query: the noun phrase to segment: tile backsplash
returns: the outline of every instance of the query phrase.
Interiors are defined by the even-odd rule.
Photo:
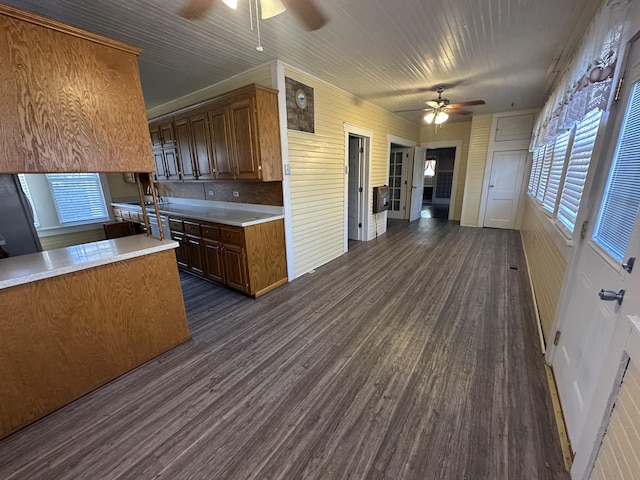
[[[161,182],[157,184],[160,195],[167,197],[184,198],[230,202],[266,205],[283,206],[282,182],[247,182],[227,181],[205,182],[188,182]],[[236,191],[238,196],[233,196]]]

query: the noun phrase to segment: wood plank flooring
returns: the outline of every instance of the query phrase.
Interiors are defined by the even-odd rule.
[[[368,243],[352,243],[348,254],[255,301],[185,274],[183,287],[193,340],[179,347],[0,442],[0,479],[17,479],[487,479],[566,479],[539,347],[526,267],[518,232],[467,228],[442,220],[424,218],[414,223],[393,223],[388,233]]]

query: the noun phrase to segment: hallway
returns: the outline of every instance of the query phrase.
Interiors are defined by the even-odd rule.
[[[491,479],[567,479],[550,402],[519,231],[464,228],[452,222],[422,218],[417,223],[394,222],[387,233],[370,242],[354,242],[347,254],[255,301],[185,274],[183,286],[193,340],[0,442],[0,478],[6,479],[266,479]]]

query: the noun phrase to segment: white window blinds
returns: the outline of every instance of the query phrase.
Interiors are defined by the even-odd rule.
[[[574,231],[575,223],[586,179],[602,113],[598,108],[586,114],[586,116],[577,126],[573,144],[570,155],[557,214],[558,219],[570,232]]]
[[[539,178],[542,165],[543,155],[544,157],[545,146],[541,146],[534,151],[531,171],[528,188],[530,195],[536,196],[539,183]]]
[[[81,174],[46,174],[47,180],[50,186],[55,205],[61,225],[80,224],[109,219],[99,175],[95,173],[83,173]]]
[[[19,182],[24,193],[28,200],[30,208],[32,213],[34,226],[39,227],[40,223],[35,209],[35,205],[33,200],[24,174],[18,174]]]
[[[553,149],[550,144],[545,150],[544,158],[542,162],[541,171],[536,197],[540,202],[543,199],[547,183],[549,171],[551,166],[551,162],[553,157]]]
[[[622,262],[629,241],[640,204],[640,82],[634,85],[628,109],[626,113],[616,151],[609,174],[607,185],[594,231],[593,239],[616,259]]]
[[[544,195],[542,199],[542,204],[543,208],[551,213],[555,212],[556,203],[563,171],[566,154],[570,136],[570,131],[556,138],[553,153],[553,159],[551,163],[550,170]]]

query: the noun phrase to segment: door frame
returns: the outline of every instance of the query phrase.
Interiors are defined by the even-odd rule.
[[[394,144],[398,145],[404,148],[412,148],[417,146],[417,142],[401,137],[392,134],[388,134],[387,137],[386,170],[385,171],[385,185],[388,185],[389,179],[390,157],[392,148],[391,145]],[[384,216],[385,231],[386,230],[387,218],[387,214],[385,211]],[[409,218],[406,209],[405,221]],[[411,159],[411,164],[413,167],[413,159]]]
[[[458,182],[460,167],[460,160],[462,145],[463,144],[462,140],[452,140],[450,141],[442,141],[421,143],[420,146],[429,149],[452,148],[456,149],[454,160],[454,167],[451,194],[449,209],[448,220],[454,220],[454,212],[456,204],[456,198],[458,187]]]
[[[364,138],[363,170],[360,174],[363,179],[362,213],[363,212],[362,240],[366,241],[370,240],[370,234],[369,227],[370,223],[371,199],[371,170],[370,166],[371,162],[371,147],[373,139],[373,130],[368,129],[344,122],[343,126],[344,132],[344,163],[343,174],[344,178],[343,185],[344,190],[343,227],[344,232],[343,253],[348,252],[348,196],[349,166],[349,137],[354,136]]]
[[[493,114],[488,148],[486,153],[484,175],[482,185],[482,190],[480,200],[480,205],[476,227],[483,228],[486,211],[491,168],[493,161],[493,156],[496,151],[502,151],[529,150],[531,138],[517,140],[497,141],[495,139],[498,127],[498,123],[501,118],[517,116],[534,115],[538,113],[541,109],[535,108]],[[527,171],[527,167],[531,165],[532,155],[530,151],[526,159],[523,174],[523,180],[521,184],[521,191],[519,196],[518,207],[515,220],[515,230],[520,230],[524,209],[525,201],[522,200],[526,195],[527,182],[524,181]]]

